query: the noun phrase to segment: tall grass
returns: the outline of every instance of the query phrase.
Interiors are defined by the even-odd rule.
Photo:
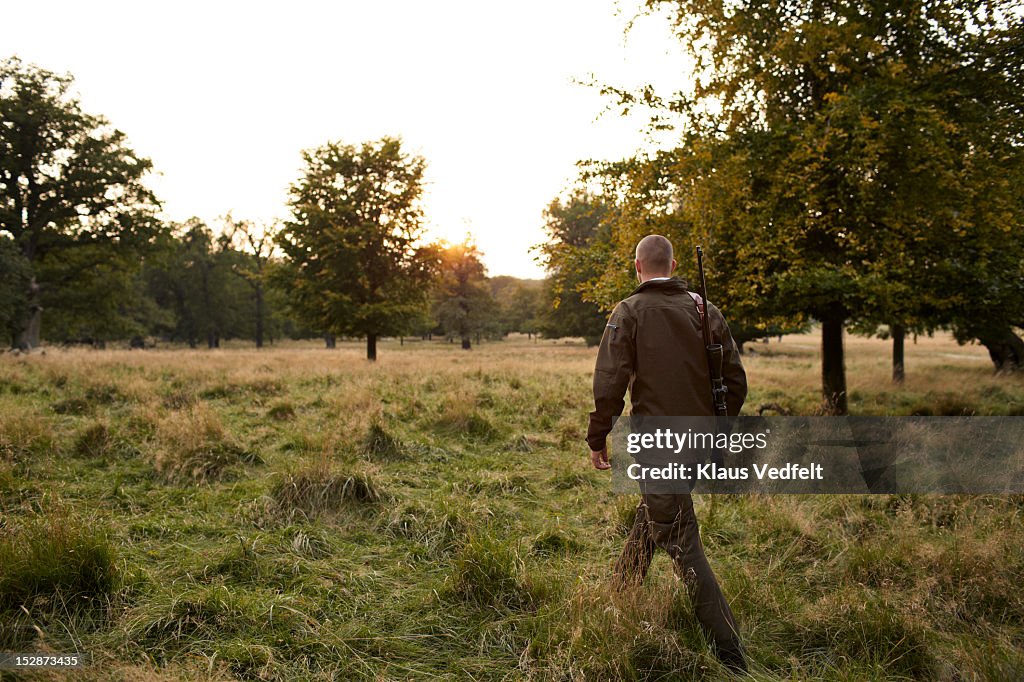
[[[657,557],[644,587],[616,593],[608,576],[634,515],[635,500],[611,494],[605,474],[590,469],[584,442],[594,351],[576,343],[516,340],[477,347],[469,354],[436,342],[383,343],[378,364],[367,363],[355,342],[331,352],[308,345],[263,350],[105,352],[59,351],[0,359],[0,603],[0,646],[88,651],[96,662],[83,679],[306,679],[649,680],[730,679],[708,649],[685,592],[664,556]],[[729,497],[696,500],[706,552],[737,615],[757,680],[1014,680],[1024,668],[1020,645],[1024,624],[1024,504],[1020,497],[925,496]],[[992,376],[983,350],[936,336],[908,344],[906,384],[890,385],[888,345],[876,340],[848,338],[850,408],[860,414],[1019,414],[1024,401],[1024,376]],[[813,414],[820,404],[816,335],[750,345],[748,414],[766,407]]]

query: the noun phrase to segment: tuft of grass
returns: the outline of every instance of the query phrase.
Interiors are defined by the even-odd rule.
[[[195,405],[191,410],[171,414],[157,425],[157,438],[160,444],[154,463],[157,472],[170,481],[192,480],[198,482],[222,479],[231,466],[243,462],[257,462],[259,458],[244,448],[226,429],[215,413]]]
[[[248,540],[241,536],[237,536],[238,544],[223,555],[211,568],[214,574],[232,579],[236,582],[258,584],[273,574],[273,568],[257,550],[258,539]]]
[[[316,515],[321,513],[338,511],[345,508],[363,508],[376,505],[383,500],[383,494],[373,479],[366,472],[359,472],[347,475],[331,471],[327,467],[320,466],[284,476],[273,488],[271,496],[279,510],[289,516],[297,512],[307,515]]]
[[[534,539],[531,545],[531,553],[538,556],[547,557],[565,557],[580,553],[585,547],[582,543],[556,530],[549,530],[542,533]]]
[[[478,605],[516,610],[533,608],[539,600],[527,575],[525,565],[518,553],[517,548],[485,531],[473,531],[462,545],[453,560],[451,577],[453,593],[459,598]]]
[[[526,453],[534,452],[535,447],[535,441],[527,436],[521,434],[514,439],[506,448],[509,452]]]
[[[107,422],[99,421],[91,424],[80,432],[73,443],[72,452],[76,457],[91,458],[102,458],[114,456],[129,456],[137,453],[136,448],[126,439],[120,436]]]
[[[174,388],[167,392],[162,401],[163,406],[169,409],[178,410],[188,408],[196,404],[198,397],[194,391],[188,389],[178,388]]]
[[[394,460],[403,459],[406,455],[406,448],[400,440],[387,431],[379,420],[373,420],[370,425],[363,441],[361,450],[365,456],[372,460]]]
[[[11,460],[18,460],[43,457],[49,454],[55,446],[54,432],[50,420],[30,410],[16,409],[6,409],[0,422],[0,459]]]
[[[594,487],[596,483],[593,475],[582,471],[564,471],[553,476],[550,480],[550,485],[556,490],[569,490],[582,487]]]
[[[447,502],[440,506],[427,506],[417,502],[410,502],[403,505],[391,507],[382,518],[382,530],[387,537],[394,539],[407,539],[422,543],[434,556],[446,554],[455,549],[467,534],[470,525],[467,519],[469,515],[466,511]]]
[[[447,408],[435,422],[435,428],[442,434],[450,436],[458,436],[486,441],[490,441],[500,437],[501,431],[484,415],[470,406],[456,403]]]
[[[825,664],[840,664],[847,659],[870,664],[889,673],[916,679],[929,679],[934,676],[935,663],[929,654],[928,638],[924,630],[881,596],[856,594],[856,590],[833,592],[809,608],[807,615],[793,624],[795,637],[800,650],[811,656],[820,651]]]
[[[84,398],[77,396],[72,396],[59,400],[51,404],[52,411],[58,414],[65,415],[83,415],[92,411],[93,404]]]
[[[965,401],[959,396],[946,394],[914,403],[908,408],[907,415],[912,416],[969,416],[977,413],[977,405]]]
[[[281,422],[293,420],[296,415],[295,407],[290,403],[284,402],[274,404],[268,411],[267,414],[269,418],[275,421]]]
[[[101,601],[115,592],[119,583],[117,552],[105,532],[95,525],[61,513],[50,514],[26,519],[0,535],[0,619],[5,612],[18,611],[24,606],[37,610],[45,603],[55,606],[68,603],[79,605]]]

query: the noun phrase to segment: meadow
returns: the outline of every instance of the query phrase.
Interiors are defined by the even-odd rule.
[[[610,589],[609,573],[633,514],[635,499],[612,495],[606,473],[591,470],[584,440],[595,351],[579,344],[519,338],[481,345],[468,352],[440,342],[383,342],[377,364],[366,363],[360,342],[328,351],[310,343],[264,349],[61,350],[0,356],[0,651],[87,652],[93,663],[72,677],[87,680],[405,680],[732,680],[710,653],[665,555],[658,555],[645,587],[619,594]],[[1016,680],[1024,673],[1024,496],[750,496],[697,499],[705,550],[740,621],[756,680]],[[881,340],[847,337],[850,407],[852,414],[1024,414],[1024,376],[994,376],[984,349],[939,336],[907,343],[907,381],[899,388],[889,382],[889,346]],[[819,404],[818,338],[812,334],[750,345],[745,360],[752,389],[744,413],[767,409],[813,415]],[[62,679],[56,672],[30,672],[23,679]]]

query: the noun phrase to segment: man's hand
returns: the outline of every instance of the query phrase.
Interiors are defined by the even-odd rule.
[[[609,462],[608,457],[607,446],[598,451],[591,450],[591,460],[595,469],[600,470],[606,470],[611,468]]]

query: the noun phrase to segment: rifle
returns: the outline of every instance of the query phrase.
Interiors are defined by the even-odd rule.
[[[727,416],[727,407],[725,396],[728,390],[724,383],[724,379],[722,375],[723,363],[723,346],[719,343],[713,343],[710,328],[706,290],[706,284],[703,263],[703,251],[699,244],[696,248],[696,253],[700,284],[700,294],[702,305],[698,307],[703,327],[703,337],[705,345],[710,378],[712,398],[716,416]]]

